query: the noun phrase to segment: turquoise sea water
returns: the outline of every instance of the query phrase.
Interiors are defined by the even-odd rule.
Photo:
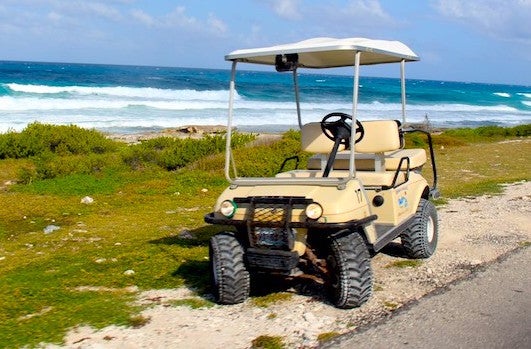
[[[190,125],[224,125],[227,117],[229,70],[54,63],[12,62],[0,62],[0,132],[23,129],[27,124],[35,121],[57,124],[74,124],[107,132],[131,133]],[[422,80],[407,80],[407,122],[423,122],[427,115],[432,125],[450,127],[488,125],[513,125],[531,122],[531,86],[522,86]],[[244,129],[266,125],[273,130],[286,129],[297,124],[291,73],[242,71],[236,79],[235,124]],[[331,111],[351,112],[352,76],[317,75],[302,70],[300,79],[303,122],[317,121]],[[401,118],[399,79],[361,77],[359,118],[363,120]]]

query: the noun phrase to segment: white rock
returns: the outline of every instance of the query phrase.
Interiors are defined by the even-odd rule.
[[[55,231],[60,229],[60,227],[55,225],[49,225],[43,229],[44,234],[50,234],[54,232]]]
[[[204,188],[200,190],[202,191],[201,192],[205,193],[208,192],[208,189]]]
[[[127,276],[130,276],[135,274],[135,271],[130,269],[128,270],[126,270],[123,274]]]
[[[93,198],[89,196],[86,196],[82,198],[81,201],[82,204],[91,204],[95,201],[94,200]]]

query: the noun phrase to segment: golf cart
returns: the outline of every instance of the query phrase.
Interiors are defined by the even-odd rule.
[[[342,39],[316,38],[300,42],[270,47],[233,51],[224,58],[232,63],[226,144],[225,175],[230,185],[220,196],[213,211],[204,217],[207,223],[223,226],[223,230],[211,238],[209,251],[212,286],[216,300],[224,305],[243,302],[249,295],[253,279],[265,274],[284,275],[291,278],[306,278],[325,285],[335,306],[341,308],[358,307],[368,300],[372,292],[371,256],[399,237],[406,255],[412,258],[428,258],[435,252],[438,238],[438,224],[437,211],[429,199],[438,195],[433,149],[429,132],[405,128],[405,62],[419,60],[414,52],[400,42],[354,38]],[[236,67],[240,62],[274,66],[278,72],[292,72],[295,90],[296,108],[301,135],[302,150],[313,154],[306,168],[279,172],[274,177],[260,178],[239,177],[231,148],[235,94]],[[302,123],[297,74],[299,68],[319,69],[354,66],[352,115],[332,110],[319,122]],[[359,121],[358,112],[359,66],[396,62],[401,66],[402,121],[390,120]],[[434,180],[431,187],[420,171],[427,161],[426,151],[422,149],[404,149],[404,133],[423,132],[427,134]]]

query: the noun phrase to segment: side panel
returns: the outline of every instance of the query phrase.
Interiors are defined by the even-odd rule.
[[[378,215],[377,223],[382,224],[396,226],[413,215],[416,211],[420,199],[424,190],[428,185],[425,179],[418,174],[412,172],[408,182],[396,188],[385,190],[366,190],[373,214]]]

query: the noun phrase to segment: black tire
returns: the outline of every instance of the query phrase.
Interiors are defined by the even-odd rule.
[[[416,259],[423,259],[431,257],[436,249],[438,241],[438,218],[437,211],[433,203],[425,199],[421,199],[412,222],[408,228],[400,235],[402,245],[408,257]]]
[[[336,307],[344,309],[348,309],[360,306],[368,300],[372,293],[372,273],[370,265],[370,256],[364,240],[358,233],[351,233],[349,234],[338,234],[330,238],[330,252],[327,259],[327,263],[330,277],[328,281],[331,300]]]
[[[210,262],[210,277],[212,289],[216,302],[223,304],[235,304],[243,302],[249,297],[250,289],[250,275],[244,263],[244,249],[233,232],[224,232],[214,235],[210,240],[209,252]]]

